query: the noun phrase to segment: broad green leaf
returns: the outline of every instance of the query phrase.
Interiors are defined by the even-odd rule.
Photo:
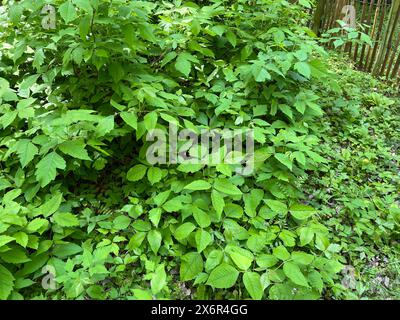
[[[122,112],[120,115],[121,117],[124,121],[126,123],[134,129],[137,130],[137,122],[138,120],[136,114],[133,112]]]
[[[238,277],[239,273],[234,267],[226,263],[223,263],[217,267],[211,272],[207,282],[207,284],[215,288],[222,289],[226,289],[230,288],[235,285],[236,281]]]
[[[181,281],[187,281],[192,280],[199,274],[203,271],[203,262],[202,258],[200,254],[196,252],[190,252],[181,257],[180,274]]]
[[[308,287],[309,287],[307,280],[304,276],[300,269],[298,265],[292,262],[285,262],[283,269],[284,272],[287,277],[296,284],[301,286]]]
[[[79,8],[83,10],[91,15],[93,14],[93,9],[90,3],[90,1],[84,0],[72,0],[73,3]]]
[[[290,258],[290,254],[284,246],[281,245],[273,249],[273,255],[277,258],[281,260],[288,260]]]
[[[91,160],[85,148],[85,143],[81,140],[69,140],[71,141],[66,141],[62,143],[59,147],[62,152],[75,158],[83,160]]]
[[[24,168],[33,160],[34,156],[38,154],[38,149],[31,141],[26,139],[23,139],[18,141],[18,143],[16,147],[16,151],[19,156],[22,168]]]
[[[66,1],[59,7],[59,11],[61,16],[65,22],[66,23],[68,23],[76,19],[77,17],[76,9],[75,8],[72,2],[73,1]]]
[[[188,59],[188,54],[184,53],[182,53],[177,57],[175,65],[176,70],[177,70],[187,77],[189,76],[191,69],[191,63]]]
[[[277,213],[282,214],[286,214],[288,209],[287,208],[286,204],[282,203],[281,201],[268,199],[269,200],[265,200],[265,202],[271,210]]]
[[[291,170],[292,170],[292,160],[285,154],[280,153],[276,153],[274,156],[277,160]]]
[[[238,268],[242,270],[246,270],[250,267],[252,262],[253,262],[254,258],[253,254],[249,251],[245,249],[236,246],[230,245],[228,246],[227,246],[225,250],[229,255],[233,261],[238,267]]]
[[[18,232],[14,234],[13,235],[14,240],[15,238],[16,243],[17,243],[23,247],[26,248],[26,247],[28,243],[29,238],[27,234],[23,232]],[[0,237],[1,239],[1,235]],[[0,246],[1,248],[1,244]]]
[[[15,240],[15,238],[10,236],[4,235],[0,235],[0,248],[6,244]]]
[[[220,192],[230,195],[235,195],[233,196],[239,195],[243,194],[242,193],[239,188],[238,188],[227,179],[223,178],[216,178],[214,184],[214,189],[215,189]]]
[[[296,218],[296,219],[303,220],[307,219],[316,213],[316,210],[313,208],[309,206],[301,204],[294,204],[296,205],[292,205],[289,210],[292,216]]]
[[[64,159],[55,152],[50,152],[52,153],[47,154],[43,159],[38,162],[36,166],[36,170],[35,174],[38,182],[40,183],[41,187],[45,187],[52,181],[56,178],[57,169],[62,169],[62,170],[66,168],[66,163]]]
[[[212,236],[206,231],[202,229],[198,229],[195,235],[195,239],[197,248],[197,250],[200,254],[212,241]]]
[[[184,189],[193,190],[207,190],[211,188],[211,184],[209,182],[202,180],[198,180],[194,181],[185,186]]]
[[[166,211],[169,212],[176,212],[180,211],[183,207],[181,200],[177,197],[170,200],[163,204],[162,208]]]
[[[245,204],[245,210],[246,214],[250,217],[255,217],[257,213],[257,210],[256,212],[257,206],[261,203],[261,199],[262,201],[264,195],[264,191],[260,189],[254,189],[249,192],[251,193],[245,194],[243,195],[243,199]]]
[[[162,264],[157,266],[153,275],[150,282],[151,286],[151,289],[154,295],[158,293],[165,287],[166,283],[166,278],[167,278],[164,266],[164,264]]]
[[[278,260],[274,255],[266,254],[261,254],[256,258],[256,262],[259,267],[267,269],[270,268],[275,265],[278,261]]]
[[[311,75],[311,69],[310,65],[306,62],[298,62],[294,65],[294,69],[298,71],[300,74],[309,79]]]
[[[153,111],[154,112],[147,113],[144,117],[144,124],[147,131],[154,130],[157,124],[158,117],[157,113]]]
[[[14,286],[14,282],[15,278],[12,274],[7,268],[0,264],[0,300],[6,300],[9,296],[12,291]]]
[[[209,272],[219,265],[221,262],[224,256],[223,250],[215,249],[208,254],[205,266],[206,271]]]
[[[259,274],[255,272],[245,272],[243,276],[243,282],[245,286],[246,289],[250,295],[252,299],[257,300],[261,300],[264,290],[261,282],[261,278]]]
[[[49,221],[45,219],[39,218],[37,218],[31,221],[30,221],[26,228],[26,230],[28,233],[32,233],[36,232],[43,233],[46,228],[47,230],[48,224],[49,226]]]
[[[214,190],[212,190],[211,197],[212,204],[216,212],[219,219],[221,218],[223,210],[225,206],[225,202],[223,197],[222,196],[218,191]]]
[[[303,252],[297,251],[295,251],[291,253],[291,257],[294,262],[298,264],[307,265],[311,264],[313,261],[315,257],[313,255]]]
[[[151,230],[147,235],[147,239],[149,243],[150,247],[154,254],[158,254],[157,253],[161,245],[162,238],[161,233],[157,230]]]
[[[196,228],[194,224],[189,222],[187,222],[181,225],[175,230],[174,235],[175,238],[180,241],[186,239],[193,231]]]
[[[39,207],[38,208],[34,210],[34,216],[43,215],[44,217],[48,217],[54,213],[58,210],[62,202],[63,194],[58,192],[56,194],[51,196],[51,198]]]
[[[53,253],[56,257],[60,258],[64,258],[75,255],[83,251],[83,249],[78,245],[74,243],[66,243],[64,244],[56,245],[53,250]]]
[[[162,177],[162,171],[160,168],[156,167],[150,167],[147,172],[147,176],[149,180],[149,181],[152,185],[161,181]]]
[[[211,222],[211,221],[210,217],[208,213],[194,206],[192,206],[192,208],[193,216],[198,225],[202,228],[206,228],[210,226]]]
[[[127,180],[133,182],[137,181],[142,180],[146,173],[147,169],[147,167],[141,164],[137,164],[139,165],[136,165],[127,172]]]
[[[117,217],[113,220],[113,228],[119,230],[123,230],[128,228],[131,222],[131,220],[129,217],[124,215],[121,215]]]
[[[62,227],[68,227],[79,226],[79,221],[77,217],[71,213],[60,212],[56,212],[52,217],[55,222]]]

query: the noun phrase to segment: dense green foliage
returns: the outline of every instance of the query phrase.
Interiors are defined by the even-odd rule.
[[[354,86],[341,91],[340,78],[327,70],[326,54],[304,23],[309,2],[304,0],[294,4],[284,0],[232,1],[228,0],[155,2],[82,0],[52,1],[57,11],[56,29],[43,28],[41,10],[49,1],[23,0],[16,3],[6,0],[0,22],[0,196],[0,299],[158,299],[162,298],[181,299],[308,299],[352,297],[351,289],[341,283],[343,267],[372,257],[381,245],[392,246],[398,235],[398,158],[390,158],[397,151],[399,135],[389,127],[399,119],[391,113],[392,102],[379,94],[364,95]],[[202,129],[253,129],[255,141],[255,170],[250,176],[236,175],[237,165],[177,164],[152,165],[145,159],[150,144],[145,135],[154,128],[167,131],[170,122],[196,132]],[[368,108],[368,127],[364,124],[363,107]],[[370,137],[370,127],[377,129],[376,137]]]
[[[348,66],[336,58],[331,64],[335,67],[343,89],[340,96],[331,92],[323,102],[326,115],[318,125],[323,142],[320,153],[329,160],[329,164],[323,168],[320,176],[313,175],[308,186],[308,192],[314,206],[324,213],[325,223],[335,235],[335,242],[341,245],[342,253],[347,257],[347,265],[343,273],[346,286],[354,290],[347,293],[349,298],[370,297],[396,299],[400,298],[399,286],[400,264],[399,256],[400,224],[399,194],[400,186],[400,99],[397,87],[391,87],[372,78],[364,73],[347,70]]]

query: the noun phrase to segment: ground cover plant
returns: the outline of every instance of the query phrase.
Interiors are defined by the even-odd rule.
[[[0,299],[334,299],[374,297],[395,298],[399,290],[396,284],[399,214],[399,100],[386,85],[368,78],[376,89],[372,94],[362,74],[332,60],[305,24],[312,1],[256,0],[164,1],[42,1],[3,1],[0,17]],[[168,134],[171,125],[197,133],[203,130],[252,130],[254,138],[254,169],[248,174],[239,174],[240,163],[150,163],[147,155],[153,144],[147,135],[155,129]],[[226,146],[221,146],[216,153],[226,155]],[[198,149],[183,149],[191,155]]]

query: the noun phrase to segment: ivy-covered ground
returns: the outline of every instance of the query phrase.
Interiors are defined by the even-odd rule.
[[[336,249],[341,252],[346,259],[345,267],[342,272],[342,284],[351,290],[345,294],[347,298],[356,299],[364,298],[387,299],[400,299],[400,238],[399,221],[400,181],[400,98],[398,85],[377,80],[367,74],[356,71],[347,56],[338,56],[331,52],[330,67],[337,74],[342,90],[339,95],[325,90],[319,93],[324,94],[323,103],[325,114],[318,123],[317,127],[321,138],[320,152],[329,162],[321,168],[319,174],[310,174],[304,184],[307,189],[307,197],[315,207],[319,208],[324,225],[335,235],[335,241],[338,245]]]
[[[328,299],[399,298],[399,187],[400,99],[397,88],[353,70],[347,58],[325,51],[318,38],[307,26],[312,1],[260,0],[138,1],[56,0],[42,13],[49,1],[39,0],[4,1],[0,11],[0,299]],[[152,163],[148,156],[153,141],[148,138],[155,129],[167,134],[171,124],[196,134],[203,130],[220,134],[251,129],[254,136],[254,169],[250,175],[242,173],[243,163],[233,162],[209,163],[207,156],[196,163],[165,163]],[[183,140],[178,143],[182,155],[196,157],[199,148]],[[211,156],[221,155],[225,158],[245,158],[249,155],[241,151],[231,157],[226,143]],[[350,41],[361,41],[353,32]]]

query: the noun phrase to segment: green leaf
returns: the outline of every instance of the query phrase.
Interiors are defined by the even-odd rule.
[[[298,251],[295,251],[291,253],[291,257],[294,262],[298,264],[307,265],[311,264],[313,261],[314,260],[314,256],[313,255]]]
[[[18,143],[16,147],[16,151],[19,156],[22,167],[23,168],[25,167],[33,160],[34,156],[38,154],[38,149],[31,141],[26,139],[23,139],[18,141]]]
[[[55,152],[50,152],[52,153],[47,154],[44,158],[37,163],[36,168],[37,169],[35,173],[38,182],[40,183],[41,187],[45,187],[52,181],[56,178],[57,169],[66,169],[66,163],[62,157]]]
[[[157,266],[153,275],[150,282],[151,286],[152,293],[155,294],[159,293],[164,287],[166,284],[166,277],[167,279],[166,273],[164,268],[164,264],[162,264]]]
[[[161,245],[162,238],[161,233],[157,230],[151,230],[147,235],[147,239],[149,243],[150,247],[154,254],[158,254],[157,253]]]
[[[120,115],[123,120],[123,121],[136,130],[137,130],[137,120],[138,122],[137,116],[135,113],[131,112],[122,112]]]
[[[90,3],[90,1],[84,0],[72,0],[75,5],[79,8],[83,10],[91,15],[93,14],[93,9]]]
[[[122,230],[127,229],[131,222],[131,220],[128,216],[122,215],[121,215],[117,217],[113,220],[113,228],[118,230]]]
[[[0,235],[0,248],[6,244],[10,242],[15,240],[15,238],[10,236],[4,235]]]
[[[13,238],[15,238],[16,243],[17,243],[23,247],[26,248],[26,247],[28,243],[29,238],[27,234],[23,232],[18,232],[14,234],[13,233]],[[0,237],[1,239],[1,235]],[[1,248],[1,244],[0,246]]]
[[[181,53],[177,58],[175,65],[176,70],[177,70],[187,77],[189,76],[191,69],[191,63],[188,59],[188,54],[184,53]]]
[[[255,272],[245,272],[243,276],[243,282],[244,284],[246,289],[250,295],[252,299],[257,300],[261,300],[264,290],[261,282],[261,278],[259,274]]]
[[[144,116],[144,124],[147,131],[149,131],[155,129],[156,125],[157,125],[158,115],[155,111],[149,113]]]
[[[277,160],[291,170],[292,170],[292,161],[287,155],[280,153],[276,153],[274,156]]]
[[[197,248],[197,250],[200,254],[212,241],[212,236],[206,231],[202,229],[198,229],[195,235],[195,239]]]
[[[217,267],[211,272],[207,282],[207,284],[215,288],[222,289],[226,289],[231,288],[235,284],[238,277],[239,273],[234,267],[226,263],[223,263]]]
[[[176,197],[166,202],[165,204],[161,207],[168,212],[176,212],[180,211],[183,207],[182,203],[178,197]]]
[[[54,213],[58,210],[62,202],[63,194],[59,192],[58,192],[54,195],[52,195],[50,199],[46,201],[46,202],[36,209],[34,211],[34,216],[43,215],[44,217],[48,217]]]
[[[223,210],[225,206],[225,202],[222,196],[218,191],[214,190],[212,190],[211,197],[212,204],[216,212],[219,219],[221,218]]]
[[[314,236],[314,232],[312,228],[306,227],[302,227],[304,228],[299,229],[300,241],[300,245],[303,246],[307,245],[308,244],[313,240]]]
[[[208,254],[205,266],[206,271],[209,272],[219,265],[221,262],[224,256],[223,250],[215,249]]]
[[[259,267],[267,269],[275,265],[278,261],[278,260],[275,256],[267,254],[261,254],[256,258],[256,262]]]
[[[136,165],[128,171],[127,176],[127,180],[133,182],[137,181],[142,180],[146,173],[147,169],[147,167],[141,164],[137,164],[139,165]]]
[[[0,300],[6,300],[9,296],[13,289],[14,285],[14,281],[15,279],[12,274],[7,268],[0,264]]]
[[[99,137],[103,137],[114,129],[114,116],[109,116],[104,118],[99,122],[99,123],[96,129],[96,136]]]
[[[61,16],[65,22],[66,23],[68,23],[76,19],[77,17],[76,9],[75,8],[72,2],[73,1],[66,1],[59,7],[59,11]]]
[[[195,220],[200,227],[202,228],[206,228],[210,226],[211,222],[211,220],[209,214],[198,208],[194,206],[192,206],[193,215]]]
[[[315,209],[309,206],[301,204],[294,204],[296,205],[292,205],[289,210],[292,216],[299,220],[306,220],[317,212]]]
[[[83,249],[78,245],[74,243],[66,243],[64,244],[56,245],[53,250],[53,253],[56,257],[60,258],[64,258],[75,255],[83,251]]]
[[[196,252],[190,252],[181,257],[180,274],[181,281],[187,281],[192,280],[199,274],[203,271],[203,262],[202,258],[200,254]]]
[[[174,236],[176,239],[180,241],[186,239],[193,231],[196,228],[194,224],[189,222],[186,222],[178,227],[175,231]]]
[[[289,259],[290,258],[290,254],[285,247],[281,245],[273,249],[273,255],[279,259],[284,261]]]
[[[245,210],[246,214],[250,217],[255,217],[257,213],[256,209],[262,200],[264,196],[264,191],[260,189],[252,189],[249,194],[245,194],[244,193],[243,198],[245,205]]]
[[[149,181],[152,185],[161,181],[162,177],[162,171],[160,168],[156,167],[150,167],[147,172],[147,176]]]
[[[225,250],[229,255],[235,264],[242,270],[246,270],[250,267],[252,262],[253,262],[254,258],[253,254],[249,251],[245,249],[236,246],[230,245],[228,245]]]
[[[311,286],[321,293],[323,289],[324,286],[321,274],[318,272],[314,270],[309,273],[307,278]]]
[[[47,229],[48,224],[49,224],[48,220],[40,218],[37,218],[28,223],[26,229],[28,233],[33,233],[37,231],[42,234],[44,230]]]
[[[234,195],[234,196],[238,195],[242,195],[242,193],[239,188],[238,188],[234,185],[227,179],[223,178],[216,178],[214,184],[214,188],[218,191],[219,191],[228,195]]]
[[[265,202],[271,210],[277,213],[282,214],[286,214],[288,209],[287,208],[286,204],[282,203],[281,201],[268,199],[269,200],[265,200]]]
[[[81,140],[72,140],[70,141],[66,141],[62,143],[59,147],[62,152],[75,158],[83,160],[91,160],[85,148],[85,143]]]
[[[298,62],[294,65],[294,69],[298,71],[300,74],[309,79],[311,75],[311,69],[310,65],[306,62]]]
[[[53,214],[53,219],[56,223],[62,227],[68,227],[79,226],[79,221],[77,217],[71,213],[60,212]]]
[[[307,280],[304,276],[299,267],[297,264],[290,262],[285,262],[284,267],[283,265],[283,270],[286,276],[294,283],[301,286],[308,287],[309,287]]]
[[[209,182],[202,180],[198,180],[194,181],[185,186],[184,189],[193,190],[207,190],[211,188],[211,184]]]
[[[0,259],[8,263],[15,264],[20,264],[25,263],[31,261],[26,255],[25,251],[23,249],[19,248],[12,248],[14,249],[8,251],[4,253],[0,253]]]

